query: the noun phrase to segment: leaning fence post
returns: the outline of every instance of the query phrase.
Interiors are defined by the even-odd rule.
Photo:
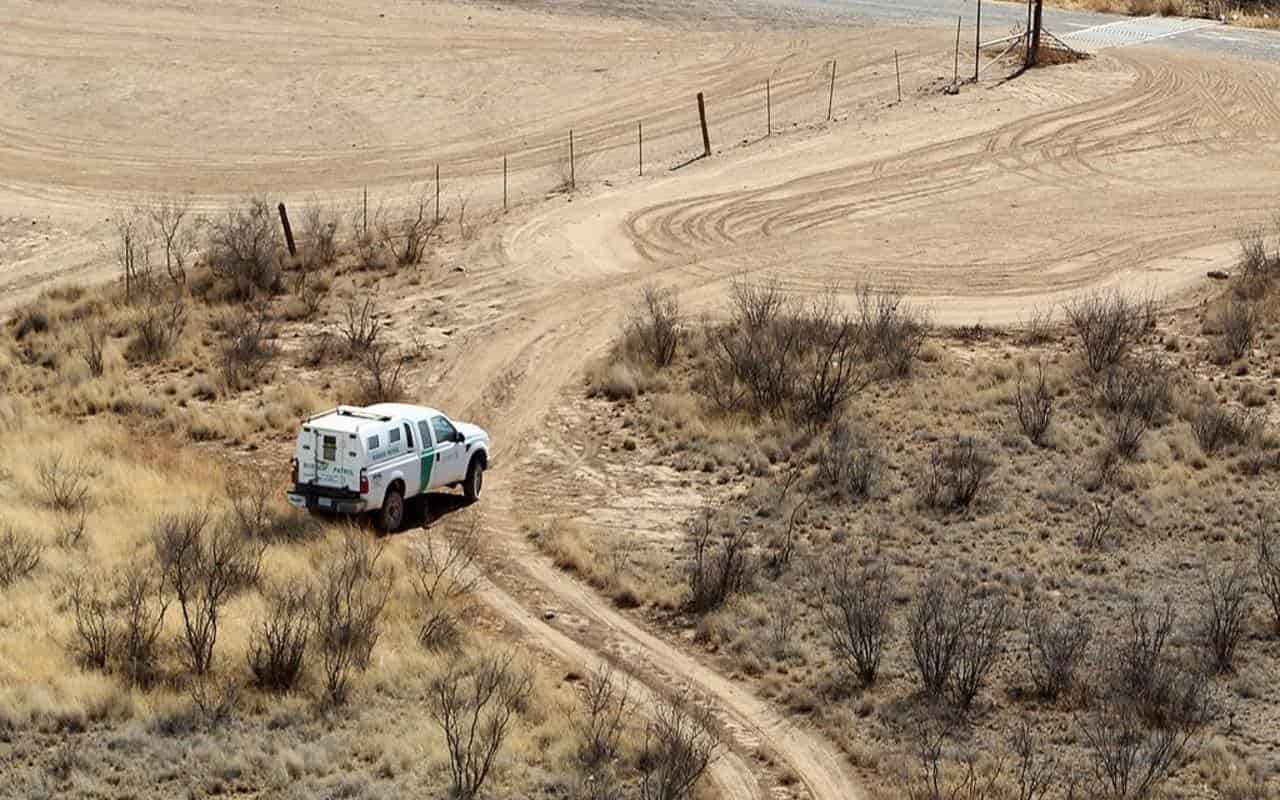
[[[899,54],[896,48],[894,52],[895,64],[895,72],[897,83],[897,101],[899,105],[902,101],[902,92]]]
[[[508,159],[506,155],[504,155],[503,160],[503,204],[504,212],[508,211]]]
[[[643,176],[643,124],[641,120],[638,124],[638,170],[639,176]]]
[[[836,77],[837,65],[837,61],[833,57],[831,75],[827,121],[831,121],[832,117],[834,93],[834,89]]]
[[[697,92],[697,101],[704,147],[704,157],[710,157],[711,150],[705,108],[704,97],[702,92]]]
[[[438,162],[435,166],[435,225],[439,226],[440,220],[440,170]]]
[[[767,136],[771,136],[772,127],[771,120],[771,80],[766,77],[766,104]]]
[[[959,16],[957,20],[957,27],[955,53],[955,61],[953,83],[958,84],[958,67],[960,43],[961,36],[962,16]]]
[[[572,128],[569,132],[570,182],[570,190],[575,192],[576,188],[575,160],[574,149],[574,138]]]
[[[975,61],[974,82],[976,83],[980,76],[981,29],[982,19],[982,0],[978,0],[977,5],[977,11],[975,37]]]
[[[362,227],[361,236],[367,236],[368,228],[367,224],[368,194],[367,183],[363,189],[362,218]]]
[[[290,255],[296,257],[297,252],[293,235],[287,213],[285,204],[282,202],[278,204],[278,210],[282,225],[283,230]]]

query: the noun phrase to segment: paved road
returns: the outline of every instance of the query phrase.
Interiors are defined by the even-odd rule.
[[[799,16],[816,15],[829,18],[874,19],[879,21],[937,23],[954,20],[960,14],[971,24],[976,9],[976,0],[742,0],[741,6]],[[1280,32],[1262,31],[1212,24],[1205,28],[1160,39],[1152,44],[1179,49],[1250,58],[1280,63]],[[1123,22],[1131,18],[1096,13],[1045,9],[1045,25],[1058,36],[1101,25]],[[984,29],[989,26],[993,37],[1026,20],[1025,5],[999,2],[983,2]]]

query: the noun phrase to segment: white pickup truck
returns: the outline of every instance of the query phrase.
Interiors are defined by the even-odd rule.
[[[484,469],[488,466],[490,438],[479,426],[453,421],[435,409],[407,404],[385,403],[364,407],[344,406],[307,418],[300,427],[292,463],[294,485],[287,498],[293,506],[314,511],[355,514],[374,511],[379,528],[394,532],[403,524],[405,499],[439,488],[461,486],[468,500],[475,501],[482,491]]]

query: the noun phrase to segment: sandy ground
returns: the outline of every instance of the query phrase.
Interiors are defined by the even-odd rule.
[[[866,281],[905,288],[944,322],[1007,322],[1086,286],[1121,285],[1177,296],[1232,258],[1238,226],[1267,219],[1280,173],[1276,68],[1142,50],[1002,82],[994,78],[953,98],[928,89],[951,71],[948,31],[786,28],[753,31],[721,21],[657,22],[464,5],[352,2],[201,6],[70,1],[56,4],[8,3],[0,66],[16,78],[0,86],[0,106],[15,110],[0,121],[0,305],[19,303],[55,277],[91,279],[111,272],[105,234],[112,209],[155,191],[191,191],[208,209],[244,192],[351,198],[366,183],[377,198],[404,194],[439,162],[449,179],[446,196],[472,198],[471,213],[487,221],[465,253],[465,270],[423,290],[465,308],[460,356],[439,365],[433,402],[465,416],[483,413],[499,445],[484,512],[490,535],[504,547],[485,596],[533,639],[575,665],[614,654],[651,687],[686,682],[714,702],[729,735],[729,755],[716,766],[721,796],[746,799],[802,793],[825,800],[856,798],[856,785],[830,745],[673,644],[662,640],[539,556],[521,532],[522,504],[544,479],[523,455],[588,358],[608,344],[639,287],[651,281],[679,289],[691,312],[712,306],[734,276],[774,276],[791,290],[809,292]],[[716,156],[670,172],[699,151],[691,99],[698,89],[709,94]],[[544,198],[565,179],[568,128],[578,133],[580,192]],[[510,157],[517,208],[498,225],[502,155]],[[823,124],[830,59],[839,59],[835,125]],[[762,83],[773,80],[775,136],[763,142]],[[648,174],[633,178],[636,123],[645,122]],[[905,53],[904,103],[896,104],[893,50]],[[411,315],[419,297],[401,297],[396,307]],[[509,382],[495,403],[495,380]]]

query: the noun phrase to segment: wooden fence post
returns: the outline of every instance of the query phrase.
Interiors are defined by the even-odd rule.
[[[508,159],[506,155],[503,156],[503,202],[504,214],[508,209]]]
[[[975,84],[979,80],[980,74],[981,29],[982,19],[982,0],[978,0],[977,5],[977,13],[975,35],[975,57],[974,80]]]
[[[954,84],[958,84],[958,67],[960,43],[961,36],[962,16],[957,18],[957,27],[955,53],[955,63],[953,81]]]
[[[832,68],[830,85],[828,111],[827,116],[827,122],[831,121],[833,109],[834,90],[837,68],[837,61],[833,57],[832,64]]]
[[[569,130],[569,146],[570,168],[570,190],[575,192],[576,188],[575,160],[574,149],[574,142],[573,129]]]
[[[767,126],[767,136],[771,136],[772,129],[771,118],[771,82],[769,78],[766,78],[766,104]]]
[[[290,255],[296,257],[297,251],[285,204],[282,202],[278,204],[278,210],[282,225],[283,230]]]
[[[708,128],[705,109],[704,96],[700,91],[697,95],[697,101],[704,147],[704,157],[710,157],[711,151]]]
[[[367,184],[363,188],[362,219],[362,236],[367,236],[368,232],[367,222],[368,194]]]
[[[895,71],[897,82],[897,101],[899,105],[902,101],[902,93],[899,56],[899,52],[895,49],[894,53],[895,63]]]
[[[439,226],[440,220],[440,170],[438,162],[435,166],[435,225]]]
[[[641,120],[638,124],[638,171],[640,176],[643,176],[643,123]]]

